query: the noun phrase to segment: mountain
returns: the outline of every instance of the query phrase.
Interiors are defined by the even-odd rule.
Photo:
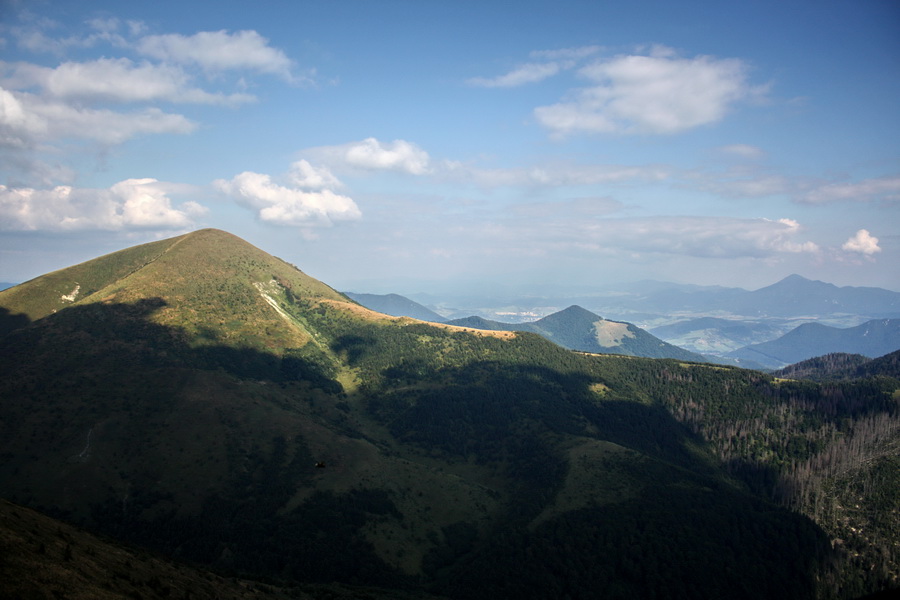
[[[386,295],[344,292],[347,297],[372,310],[392,316],[414,318],[419,320],[440,323],[446,321],[444,317],[422,305],[398,294],[390,294]]]
[[[900,319],[871,320],[858,326],[844,329],[831,327],[817,323],[806,323],[772,341],[751,345],[728,354],[731,357],[756,361],[771,368],[778,368],[810,358],[831,353],[842,353],[859,354],[869,357],[877,357],[900,349]]]
[[[0,292],[0,488],[5,498],[104,536],[227,576],[275,583],[369,586],[384,597],[431,593],[455,599],[593,597],[602,589],[607,597],[775,598],[854,597],[898,584],[897,397],[900,381],[886,376],[821,384],[780,380],[756,371],[674,360],[573,352],[532,333],[482,330],[392,317],[366,309],[302,271],[223,231],[204,230],[127,249],[49,274]],[[575,309],[559,319],[570,324],[589,316]]]
[[[632,324],[607,320],[578,306],[573,306],[530,323],[509,324],[476,317],[451,320],[448,324],[479,329],[506,331],[526,331],[535,333],[566,348],[583,352],[619,354],[652,358],[673,358],[684,360],[704,362],[706,360],[703,356],[666,343]]]

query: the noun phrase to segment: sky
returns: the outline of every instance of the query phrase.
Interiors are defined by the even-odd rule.
[[[227,230],[339,290],[374,293],[429,293],[591,289],[644,279],[759,289],[794,273],[835,284],[900,289],[900,4],[893,0],[724,2],[387,0],[383,1],[141,2],[61,0],[0,0],[0,281],[19,282],[126,247],[209,227]]]

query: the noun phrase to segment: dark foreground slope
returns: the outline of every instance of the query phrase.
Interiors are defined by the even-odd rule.
[[[811,598],[830,590],[846,596],[887,586],[896,574],[896,554],[887,543],[877,566],[854,563],[828,540],[843,531],[778,506],[789,502],[816,518],[805,502],[837,479],[817,467],[836,442],[860,441],[859,466],[891,458],[885,451],[897,436],[888,432],[863,439],[862,423],[895,424],[897,381],[889,378],[846,383],[836,392],[814,384],[784,384],[760,373],[673,361],[575,354],[532,334],[495,333],[434,325],[372,313],[292,267],[223,232],[206,230],[98,259],[0,293],[8,334],[0,339],[0,489],[4,496],[108,535],[226,573],[284,582],[336,582],[467,598],[593,598],[601,588],[611,597]],[[866,540],[857,539],[852,556],[870,556]],[[879,487],[858,465],[859,482]],[[891,535],[885,532],[874,542],[880,550]],[[75,300],[59,300],[81,285]]]
[[[137,548],[120,545],[108,538],[101,538],[30,509],[0,499],[0,598],[19,599],[60,598],[94,600],[115,600],[123,598],[140,598],[150,600],[189,598],[196,600],[313,600],[326,598],[331,600],[423,598],[419,594],[412,596],[370,588],[355,588],[333,584],[280,586],[223,576],[173,561]]]

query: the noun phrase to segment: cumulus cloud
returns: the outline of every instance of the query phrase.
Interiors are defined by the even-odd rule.
[[[537,121],[555,135],[561,136],[576,133],[672,134],[719,121],[739,101],[762,95],[765,89],[748,84],[748,65],[741,60],[699,56],[692,58],[681,58],[668,48],[656,47],[646,54],[619,55],[611,58],[597,60],[581,68],[579,74],[594,84],[571,92],[569,98],[555,104],[536,108],[534,114]]]
[[[216,180],[214,186],[240,204],[256,211],[259,219],[266,223],[304,228],[327,227],[339,221],[349,221],[361,218],[361,212],[351,198],[336,193],[327,187],[340,184],[327,170],[314,167],[304,160],[293,164],[288,178],[294,185],[288,186],[277,183],[268,175],[248,171],[238,174],[230,180]]]
[[[206,208],[192,200],[175,206],[169,195],[169,186],[154,179],[126,179],[106,189],[93,189],[58,186],[52,189],[14,188],[0,185],[0,215],[3,229],[9,231],[68,231],[146,229],[170,230],[183,228],[193,224],[193,218],[206,214]]]
[[[430,171],[430,158],[428,153],[413,143],[400,139],[386,143],[370,137],[360,141],[340,145],[315,148],[308,150],[308,153],[333,166],[373,171],[384,170],[402,172],[415,175],[423,175]]]
[[[842,249],[848,252],[852,252],[870,256],[882,251],[878,244],[880,239],[871,235],[869,231],[865,229],[860,229],[842,245]]]
[[[817,204],[846,201],[895,201],[900,200],[900,177],[892,176],[891,177],[873,178],[854,183],[833,183],[817,187],[799,198],[802,203]]]
[[[235,69],[241,69],[276,75],[288,81],[293,81],[292,69],[293,63],[282,51],[270,46],[268,40],[255,31],[247,30],[230,33],[226,30],[198,32],[192,35],[173,34],[151,35],[141,38],[137,44],[137,49],[141,54],[161,60],[168,63],[196,65],[209,72],[216,72]]]

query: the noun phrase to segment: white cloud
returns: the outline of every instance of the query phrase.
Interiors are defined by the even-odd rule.
[[[800,202],[816,204],[845,201],[895,201],[900,200],[900,177],[894,176],[864,180],[856,183],[836,183],[820,186],[810,191],[800,198]]]
[[[298,187],[287,187],[275,183],[269,175],[250,172],[242,172],[230,180],[216,180],[213,185],[240,204],[255,210],[260,220],[267,223],[305,228],[314,227],[331,226],[334,222],[355,220],[361,218],[361,213],[353,200],[349,197],[337,194],[328,189],[318,189],[325,181],[308,176],[304,182],[315,191]],[[298,178],[293,177],[296,184]]]
[[[182,134],[189,133],[196,129],[196,125],[182,115],[166,113],[157,108],[147,108],[131,112],[118,112],[107,109],[92,109],[25,93],[16,93],[0,88],[0,141],[6,146],[32,147],[40,142],[57,143],[64,139],[86,139],[108,144],[119,144],[138,135],[172,133]]]
[[[553,76],[564,70],[573,69],[579,61],[600,51],[600,46],[585,46],[552,50],[534,51],[530,53],[531,58],[542,60],[544,62],[532,62],[523,64],[505,74],[493,77],[476,77],[468,79],[467,83],[474,86],[491,88],[506,87],[515,87],[531,83],[536,83]]]
[[[526,239],[530,248],[567,253],[571,251],[635,257],[645,255],[667,255],[725,259],[743,258],[768,259],[776,256],[820,253],[819,245],[799,238],[803,228],[790,218],[777,220],[721,217],[667,216],[636,218],[603,218],[601,209],[590,215],[582,204],[579,210],[568,209],[554,214],[548,207],[538,225],[531,219],[485,219],[490,225],[471,224],[470,228],[478,231],[479,237],[516,248]]]
[[[154,179],[125,179],[107,189],[81,189],[68,186],[58,186],[52,189],[14,188],[0,185],[0,213],[4,229],[10,231],[60,231],[146,229],[169,230],[183,228],[192,225],[194,217],[204,214],[206,209],[192,200],[175,207],[168,195],[168,186]]]
[[[471,85],[481,87],[514,87],[529,83],[535,83],[557,74],[561,70],[561,65],[556,62],[549,62],[545,63],[530,63],[522,65],[510,72],[506,74],[492,78],[477,77],[469,79],[467,82]]]
[[[2,80],[5,87],[21,90],[37,87],[50,97],[83,101],[142,102],[163,101],[234,105],[254,100],[253,96],[246,94],[231,94],[211,93],[189,85],[190,77],[178,67],[173,65],[136,64],[126,58],[102,58],[94,61],[84,62],[65,62],[54,68],[49,68],[26,63],[19,63],[15,65],[0,64],[8,73]]]
[[[430,158],[427,152],[410,142],[403,140],[395,140],[389,143],[384,143],[374,138],[367,138],[361,141],[341,145],[313,148],[306,152],[335,167],[347,167],[366,170],[386,170],[403,172],[415,175],[423,175],[430,171]]]
[[[757,198],[762,197],[794,194],[802,187],[803,182],[797,179],[752,168],[733,168],[723,172],[704,172],[698,171],[681,173],[686,187],[700,190],[717,195],[734,198]]]
[[[327,167],[315,166],[302,159],[293,163],[290,168],[289,176],[290,181],[299,188],[318,190],[319,189],[333,189],[342,187],[341,183],[331,172]]]
[[[595,45],[550,50],[533,51],[529,54],[533,58],[541,58],[549,60],[576,60],[586,58],[601,51],[603,47]]]
[[[652,165],[640,166],[612,165],[580,165],[552,164],[531,167],[486,169],[474,167],[459,163],[443,162],[439,173],[448,179],[488,187],[516,186],[533,187],[552,187],[609,184],[633,181],[655,182],[667,179],[671,174],[671,169],[663,166]]]
[[[103,57],[90,60],[61,59],[58,64],[48,66],[24,61],[13,63],[0,61],[0,169],[15,166],[21,182],[48,184],[46,175],[55,169],[48,164],[64,162],[67,152],[84,152],[84,141],[92,142],[94,152],[145,135],[193,133],[199,125],[184,115],[170,112],[162,103],[198,104],[236,106],[255,101],[256,97],[243,91],[253,82],[244,81],[248,74],[271,74],[293,83],[303,80],[292,73],[293,62],[255,31],[227,31],[201,32],[191,35],[148,35],[145,23],[104,17],[75,24],[65,24],[37,17],[7,29],[22,49],[64,56],[86,48]],[[143,55],[138,61],[125,57],[129,51]],[[234,77],[225,78],[226,71],[240,70]]]
[[[594,240],[608,246],[610,242],[633,251],[717,258],[753,257],[760,258],[775,254],[816,253],[819,249],[815,243],[795,240],[801,228],[797,222],[786,219],[777,220],[712,217],[659,217],[603,222],[596,228]]]
[[[736,102],[763,94],[763,89],[750,86],[747,81],[748,65],[737,59],[718,59],[708,56],[681,58],[668,48],[656,47],[648,55],[621,55],[608,59],[600,59],[580,69],[579,73],[595,85],[574,91],[568,99],[553,105],[535,108],[534,114],[539,123],[558,136],[576,133],[672,134],[721,120]]]
[[[862,254],[869,256],[882,251],[878,244],[880,239],[871,235],[869,231],[865,229],[860,229],[842,245],[842,249],[848,252],[853,252]]]
[[[756,160],[764,158],[767,154],[760,148],[755,146],[744,144],[734,144],[721,147],[717,149],[723,154],[745,159]]]
[[[217,72],[234,69],[243,69],[276,75],[288,81],[292,81],[292,61],[280,50],[270,47],[267,39],[255,31],[247,30],[230,33],[225,30],[199,32],[188,36],[177,34],[152,35],[141,38],[137,44],[137,50],[144,55],[171,63],[196,65],[209,72]]]

